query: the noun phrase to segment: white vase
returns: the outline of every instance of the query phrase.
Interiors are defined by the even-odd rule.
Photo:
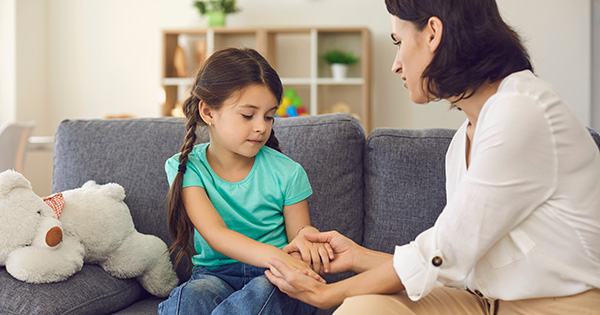
[[[346,77],[348,66],[345,64],[331,64],[331,68],[333,79],[337,81],[345,79]]]

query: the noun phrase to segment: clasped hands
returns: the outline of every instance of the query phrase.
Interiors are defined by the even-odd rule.
[[[312,267],[318,273],[333,274],[353,270],[355,256],[359,246],[351,240],[336,231],[323,232],[313,231],[307,229],[307,231],[301,231],[302,236],[298,235],[290,244],[283,248],[283,251],[301,259]],[[336,299],[329,299],[325,292],[329,286],[322,278],[313,276],[306,272],[289,265],[288,261],[283,261],[277,258],[271,258],[269,262],[269,268],[265,273],[269,280],[283,292],[292,297],[322,308],[327,308],[335,304],[329,305],[328,302]],[[328,293],[334,293],[330,289]]]

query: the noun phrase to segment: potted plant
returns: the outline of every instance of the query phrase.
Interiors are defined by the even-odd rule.
[[[326,52],[323,56],[323,60],[331,65],[331,69],[334,80],[340,80],[345,78],[346,76],[348,66],[357,63],[360,59],[351,52],[344,51],[337,49],[333,49]]]
[[[219,26],[225,26],[225,18],[226,14],[235,13],[241,11],[236,5],[236,0],[201,0],[199,1],[194,1],[192,6],[196,7],[201,15],[206,15],[208,19],[208,27]]]

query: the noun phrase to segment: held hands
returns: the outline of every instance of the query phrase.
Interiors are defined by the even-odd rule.
[[[290,255],[283,254],[278,257],[282,263],[286,265],[290,270],[301,273],[302,275],[307,276],[321,283],[326,283],[326,281],[316,272],[312,269],[310,265],[305,262]],[[283,277],[278,271],[273,271],[273,274],[278,277]]]
[[[360,255],[356,252],[361,248],[355,242],[336,231],[328,231],[330,232],[312,233],[303,233],[303,236],[307,241],[315,243],[327,243],[334,254],[330,260],[325,268],[325,273],[330,273],[334,274],[352,270],[355,268],[356,255]],[[294,241],[282,249],[286,252],[289,253],[299,252],[299,249],[296,247]]]
[[[283,261],[274,258],[269,260],[269,268],[265,272],[266,277],[283,292],[289,296],[307,303],[322,309],[327,309],[340,304],[343,298],[333,290],[335,284],[326,284],[323,282],[316,281],[302,273],[289,268]]]
[[[310,266],[317,273],[329,273],[329,263],[334,257],[334,252],[330,244],[326,242],[312,241],[307,239],[305,235],[311,235],[308,233],[318,233],[319,231],[315,228],[311,226],[307,226],[300,229],[297,236],[288,245],[283,248],[283,251],[303,261]]]
[[[283,292],[292,297],[300,300],[317,307],[325,309],[338,305],[343,301],[344,297],[343,293],[338,290],[337,283],[327,284],[323,282],[315,281],[314,277],[309,277],[306,273],[295,270],[287,265],[287,261],[280,260],[273,258],[268,261],[270,268],[264,272],[269,280]],[[327,243],[333,251],[334,257],[325,268],[327,273],[338,273],[356,269],[355,263],[356,257],[361,255],[361,247],[348,238],[335,231],[320,233],[303,233],[303,237],[309,242],[316,243]],[[296,242],[292,242],[287,246],[283,248],[284,251],[297,256],[301,255]],[[296,262],[301,260],[293,258]]]

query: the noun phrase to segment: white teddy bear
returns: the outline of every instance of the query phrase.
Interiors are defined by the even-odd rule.
[[[6,266],[7,272],[17,279],[32,283],[45,283],[63,281],[81,269],[84,263],[98,264],[108,273],[118,278],[136,278],[149,293],[165,298],[178,283],[178,279],[172,267],[166,244],[156,236],[139,233],[135,228],[129,209],[124,202],[125,194],[123,187],[113,183],[99,185],[92,181],[86,182],[81,188],[65,191],[45,200],[36,195],[33,191],[30,183],[23,175],[11,170],[0,173],[0,255],[0,266]]]

